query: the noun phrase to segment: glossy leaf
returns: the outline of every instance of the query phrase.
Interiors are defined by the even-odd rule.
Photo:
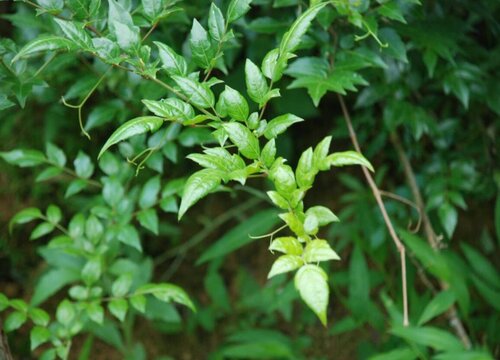
[[[168,120],[174,121],[183,122],[190,120],[195,117],[195,113],[191,105],[183,101],[176,98],[170,98],[159,101],[147,100],[141,100],[151,112],[158,116],[166,118]]]
[[[58,36],[47,35],[43,35],[38,37],[31,41],[22,48],[16,55],[12,60],[12,62],[16,62],[18,60],[32,55],[40,52],[47,51],[65,50],[68,51],[75,48],[75,44],[71,40]]]
[[[227,123],[222,125],[231,140],[237,147],[241,154],[246,157],[253,160],[258,158],[260,153],[259,141],[251,131],[243,125],[235,122]]]
[[[334,260],[340,260],[340,258],[336,252],[332,249],[326,240],[312,240],[306,245],[303,256],[304,260],[309,263],[314,263],[323,261]]]
[[[217,41],[221,42],[225,35],[226,26],[224,18],[222,13],[215,3],[211,3],[209,11],[208,26],[209,32],[212,38]]]
[[[182,198],[178,215],[178,219],[181,219],[187,210],[201,199],[218,187],[221,181],[221,175],[219,171],[211,169],[203,169],[191,175],[186,182]]]
[[[192,55],[194,62],[206,70],[210,67],[216,52],[216,48],[212,44],[208,35],[208,33],[198,21],[194,18],[190,34],[190,47]]]
[[[128,121],[115,130],[103,146],[98,156],[98,160],[106,150],[113,145],[119,142],[127,139],[133,136],[141,134],[149,131],[153,132],[159,129],[163,123],[163,119],[153,116],[143,116]]]
[[[236,120],[242,121],[246,121],[248,117],[249,113],[249,109],[248,104],[245,98],[237,91],[226,85],[225,89],[220,96],[223,98],[223,102],[226,107],[227,114],[232,118]]]
[[[183,93],[188,99],[190,103],[201,108],[206,108],[213,107],[215,103],[215,98],[213,93],[207,85],[200,83],[189,78],[173,75],[172,78],[177,84],[181,89]]]
[[[302,299],[308,306],[318,317],[322,323],[322,324],[326,326],[327,318],[327,309],[329,298],[329,290],[326,273],[319,267],[314,265],[303,265],[298,271],[295,276],[294,283]]]
[[[174,75],[185,76],[187,73],[187,64],[184,58],[176,53],[173,49],[166,45],[160,42],[154,42],[157,47],[158,47],[159,51],[159,56],[163,65],[163,67],[170,75]]]
[[[261,106],[266,102],[266,95],[269,89],[267,82],[264,76],[261,71],[251,60],[247,59],[245,65],[245,79],[247,91],[248,94],[251,99]]]
[[[300,256],[294,255],[283,255],[275,260],[267,277],[268,279],[272,277],[277,275],[295,270],[304,265],[304,262]]]
[[[303,121],[303,119],[296,116],[292,114],[285,114],[277,117],[271,120],[268,124],[264,132],[264,136],[268,139],[274,138],[286,131],[286,129],[295,123]]]
[[[227,16],[228,22],[232,22],[238,19],[247,13],[250,9],[250,4],[252,0],[231,0],[231,1],[228,6],[227,12]]]
[[[332,154],[328,156],[326,160],[329,165],[332,166],[340,167],[348,165],[359,165],[363,166],[367,168],[371,171],[374,172],[373,166],[371,164],[364,156],[359,153],[355,151],[345,151],[343,152],[337,152]]]

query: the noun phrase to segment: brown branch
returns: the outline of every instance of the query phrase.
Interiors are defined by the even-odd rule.
[[[401,163],[410,188],[416,203],[420,210],[422,217],[422,221],[424,225],[424,231],[428,242],[434,251],[438,252],[440,248],[440,240],[433,228],[429,218],[425,210],[425,204],[416,180],[414,172],[410,162],[404,150],[399,137],[396,132],[392,132],[390,138],[395,148]],[[471,342],[463,324],[460,319],[457,312],[456,306],[452,305],[446,314],[453,329],[467,349],[471,349]],[[439,281],[440,287],[445,291],[449,286],[445,281]]]
[[[382,199],[381,193],[369,171],[364,167],[362,167],[364,175],[371,189],[380,210],[389,233],[397,249],[400,254],[402,285],[403,309],[403,326],[409,326],[408,307],[407,285],[406,272],[406,263],[405,248],[395,231]],[[361,154],[361,149],[354,129],[352,123],[349,112],[343,98],[340,94],[337,94],[349,132],[351,140],[356,150]]]
[[[0,319],[0,360],[13,360],[13,356],[12,356],[8,342],[7,337],[3,330],[3,324],[1,318]]]

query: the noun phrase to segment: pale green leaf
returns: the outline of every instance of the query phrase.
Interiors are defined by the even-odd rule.
[[[185,76],[187,73],[187,64],[184,58],[176,53],[173,49],[166,45],[160,42],[153,42],[158,47],[159,51],[159,56],[164,68],[170,75],[174,75]]]
[[[337,152],[329,155],[326,160],[329,166],[333,166],[340,167],[348,165],[359,165],[363,166],[367,168],[371,171],[374,172],[373,166],[371,164],[364,156],[359,153],[355,151],[346,151],[342,152]]]
[[[329,298],[329,289],[327,279],[328,279],[327,275],[320,267],[313,265],[306,265],[301,267],[295,276],[294,283],[301,297],[309,307],[318,317],[322,323],[322,324],[326,326],[327,318],[327,309]]]
[[[267,277],[268,279],[272,277],[277,275],[295,270],[304,265],[304,262],[300,256],[294,255],[283,255],[275,260]]]
[[[336,252],[332,249],[326,240],[311,240],[306,246],[303,256],[304,260],[309,263],[313,263],[318,262],[332,260],[340,260],[340,258]]]

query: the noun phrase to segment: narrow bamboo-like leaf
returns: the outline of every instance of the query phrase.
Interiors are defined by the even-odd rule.
[[[394,335],[400,337],[410,342],[421,345],[428,346],[436,350],[443,351],[463,350],[463,346],[457,338],[448,332],[434,327],[406,327],[398,326],[389,331]]]
[[[163,119],[158,117],[152,116],[143,116],[130,120],[119,127],[110,137],[106,142],[99,153],[98,160],[106,150],[113,145],[119,142],[129,138],[133,136],[141,134],[149,131],[153,132],[159,129],[163,123]]]
[[[75,44],[71,40],[58,36],[46,35],[42,35],[31,41],[22,48],[18,53],[11,61],[14,62],[18,60],[42,51],[69,50],[75,48]]]
[[[324,326],[326,326],[327,320],[327,309],[329,298],[329,289],[327,280],[328,278],[326,273],[319,267],[315,265],[305,265],[299,269],[295,276],[294,283],[302,299],[318,317]]]
[[[292,114],[284,114],[273,119],[269,122],[264,132],[264,136],[268,139],[271,139],[276,137],[280,134],[286,131],[286,129],[295,123],[303,121],[303,119],[299,117]]]
[[[448,310],[456,300],[456,298],[453,292],[449,290],[441,292],[432,299],[427,305],[423,311],[418,322],[419,326]]]
[[[237,147],[241,154],[250,159],[254,160],[259,157],[260,151],[259,142],[257,138],[248,128],[241,124],[236,122],[232,122],[223,124],[223,128],[225,129],[229,136],[231,140]]]
[[[318,13],[327,3],[321,3],[311,7],[300,16],[292,25],[288,32],[284,35],[280,44],[280,54],[285,54],[293,52],[296,49],[300,42],[301,38],[306,32],[314,19]]]
[[[179,211],[178,215],[178,219],[181,219],[185,212],[193,205],[208,194],[213,191],[219,186],[222,177],[220,171],[209,169],[203,169],[191,175],[186,182],[184,189]]]
[[[337,152],[332,154],[327,157],[327,163],[331,166],[341,167],[347,165],[359,165],[364,166],[370,170],[370,171],[374,172],[373,166],[371,164],[364,156],[359,153],[355,151],[346,151],[342,152]]]

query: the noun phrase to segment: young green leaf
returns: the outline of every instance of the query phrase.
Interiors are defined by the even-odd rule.
[[[303,152],[300,158],[295,172],[298,186],[301,188],[308,188],[312,186],[315,177],[318,171],[313,165],[313,152],[312,148],[308,148],[307,150]]]
[[[41,152],[36,150],[22,149],[17,149],[7,152],[0,152],[0,157],[6,161],[7,163],[21,167],[30,167],[38,165],[44,163],[46,159],[45,155]]]
[[[203,169],[191,175],[186,182],[184,189],[179,211],[178,218],[180,220],[186,211],[193,205],[208,194],[216,189],[220,184],[222,177],[220,171],[209,169]]]
[[[258,67],[251,60],[247,59],[245,65],[245,80],[246,84],[247,92],[250,98],[262,107],[266,100],[266,95],[269,89],[267,82],[264,76]]]
[[[303,247],[297,238],[293,237],[280,237],[273,240],[270,245],[269,248],[270,251],[278,251],[288,255],[302,255],[303,251]]]
[[[42,344],[46,342],[50,339],[51,334],[50,332],[46,327],[42,326],[36,326],[31,330],[30,335],[30,347],[31,351],[35,350],[37,348]]]
[[[92,50],[93,47],[91,38],[89,34],[85,30],[82,24],[72,21],[68,21],[55,18],[54,20],[59,26],[65,35],[72,41],[80,48],[84,50]]]
[[[144,13],[150,20],[155,20],[161,13],[163,9],[164,4],[162,0],[141,0],[142,5]]]
[[[300,43],[301,38],[306,32],[314,19],[318,13],[327,3],[321,3],[311,7],[297,18],[297,20],[293,23],[291,27],[283,37],[281,41],[279,51],[281,56],[293,52],[297,47]]]
[[[265,56],[262,62],[262,72],[266,77],[275,82],[279,80],[282,76],[285,69],[287,65],[288,60],[294,57],[294,55],[289,53],[280,56],[279,48],[276,48],[269,51]]]
[[[327,318],[327,309],[329,298],[329,289],[327,280],[328,278],[326,273],[319,267],[315,265],[303,265],[295,275],[294,283],[302,299],[318,317],[324,326],[326,326]]]
[[[103,146],[98,156],[98,160],[106,150],[113,145],[130,137],[144,133],[148,131],[153,132],[159,129],[163,123],[163,119],[158,117],[152,116],[143,116],[128,121],[115,130]]]
[[[24,58],[39,52],[46,51],[66,50],[69,51],[76,47],[74,43],[70,40],[59,36],[47,35],[41,35],[28,43],[22,48],[12,60],[12,64],[13,63],[22,58]]]
[[[209,11],[208,26],[211,37],[218,42],[222,41],[225,35],[226,28],[225,21],[223,15],[221,11],[214,2],[212,2]]]
[[[188,98],[190,103],[201,108],[206,108],[213,107],[215,103],[215,98],[213,93],[209,87],[204,83],[200,83],[189,78],[175,75],[173,75],[172,78],[177,84],[180,88],[184,95]]]
[[[283,164],[278,162],[277,164],[273,165],[269,173],[269,177],[273,182],[278,192],[282,196],[286,197],[290,196],[292,192],[296,189],[296,184],[294,174],[292,169],[289,165]]]
[[[58,322],[65,326],[68,326],[74,319],[76,315],[74,304],[69,301],[70,300],[64,299],[58,306],[56,312],[56,318]]]
[[[248,117],[249,113],[249,109],[248,104],[245,98],[237,91],[226,85],[224,90],[220,95],[223,99],[227,114],[232,118],[236,120],[242,121],[246,121]]]
[[[226,17],[227,17],[229,23],[230,23],[238,19],[244,15],[248,12],[250,8],[250,4],[252,0],[231,0],[231,1],[228,6],[227,13]]]
[[[186,306],[192,310],[196,312],[196,308],[187,294],[183,289],[178,286],[168,283],[161,283],[157,284],[147,284],[142,286],[135,291],[133,295],[145,295],[150,294],[154,296],[161,301],[165,302],[169,302],[173,301]]]
[[[314,216],[317,220],[319,226],[324,226],[332,222],[336,222],[340,221],[336,215],[329,209],[323,206],[315,206],[310,208],[305,212],[306,218],[309,216]]]
[[[327,157],[326,161],[329,166],[333,166],[340,167],[347,165],[359,165],[364,166],[370,170],[370,171],[374,172],[374,169],[370,162],[362,155],[355,151],[346,151],[342,152],[338,152],[331,154]]]
[[[275,260],[267,277],[268,279],[274,276],[284,273],[292,271],[304,265],[304,262],[300,256],[294,255],[283,255]]]
[[[332,249],[326,240],[321,240],[313,240],[308,243],[304,251],[303,257],[306,262],[310,263],[314,263],[323,261],[336,260],[340,260],[340,258],[336,252]]]
[[[265,166],[267,167],[271,167],[275,160],[276,152],[276,148],[275,139],[270,139],[272,140],[268,141],[262,150],[261,155],[261,159]]]
[[[232,142],[235,144],[242,155],[250,159],[254,160],[258,158],[260,153],[259,141],[251,131],[243,125],[239,123],[235,122],[227,123],[222,125]]]
[[[276,137],[280,134],[286,131],[286,129],[295,123],[303,121],[303,119],[296,116],[292,114],[285,114],[277,117],[271,120],[268,124],[264,132],[264,136],[268,139],[271,139]]]
[[[111,314],[115,316],[116,318],[122,322],[124,321],[128,310],[128,304],[127,300],[118,298],[120,299],[113,299],[109,302],[108,307],[109,310]]]
[[[195,114],[194,110],[191,105],[183,101],[176,98],[169,98],[158,101],[148,100],[141,100],[151,112],[158,116],[166,118],[168,120],[181,122],[185,122],[194,118]]]
[[[319,143],[317,145],[314,150],[313,157],[313,164],[315,168],[319,171],[320,170],[324,171],[329,169],[331,165],[326,160],[329,150],[330,145],[332,138],[331,136],[327,136]]]
[[[158,47],[159,51],[159,56],[165,70],[171,75],[176,75],[183,76],[187,75],[187,64],[184,58],[176,53],[173,49],[166,45],[160,42],[153,42]]]
[[[207,32],[199,22],[194,18],[190,34],[190,38],[189,42],[192,55],[194,62],[204,69],[210,68],[216,52],[216,48],[212,44],[209,37]]]

